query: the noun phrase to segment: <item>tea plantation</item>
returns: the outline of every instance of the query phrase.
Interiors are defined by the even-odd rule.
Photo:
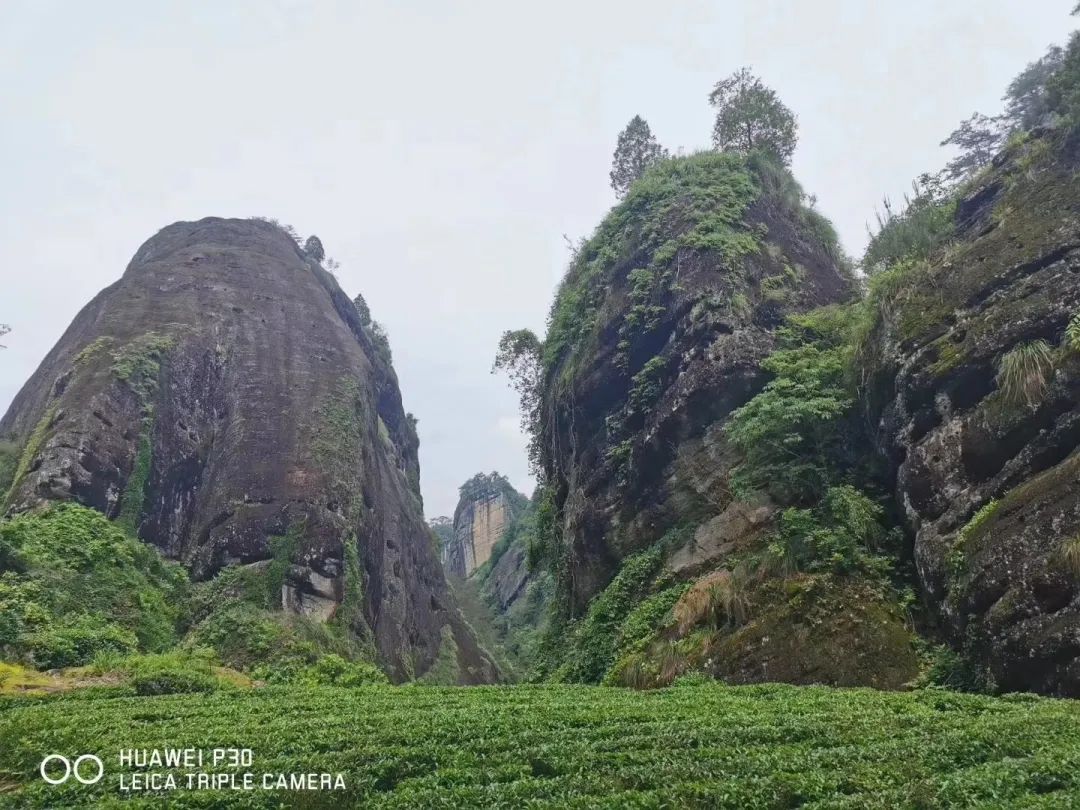
[[[1028,696],[986,697],[931,690],[900,693],[771,685],[746,687],[687,683],[647,692],[588,686],[432,687],[281,687],[145,697],[123,690],[77,690],[53,696],[0,698],[0,807],[135,806],[220,807],[333,807],[418,808],[559,806],[628,808],[743,807],[891,808],[912,807],[1080,807],[1080,704]],[[336,791],[206,791],[180,789],[157,794],[121,792],[121,779],[140,769],[119,767],[119,750],[166,748],[252,748],[257,783],[264,773],[341,772],[345,787]],[[47,785],[36,773],[43,756],[98,753],[105,764],[105,777],[95,785]],[[187,772],[172,770],[179,782]]]

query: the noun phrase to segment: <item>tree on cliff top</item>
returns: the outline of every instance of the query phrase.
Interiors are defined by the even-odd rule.
[[[305,255],[313,260],[317,263],[321,263],[325,257],[325,250],[322,242],[315,234],[308,237],[303,246],[303,251]]]
[[[492,496],[496,494],[515,491],[508,478],[494,470],[491,474],[478,473],[459,487],[459,498],[464,501],[469,501]]]
[[[636,114],[619,135],[613,158],[612,168],[609,175],[611,185],[620,199],[626,194],[633,182],[640,178],[649,166],[667,157],[668,153],[657,141],[645,120]]]
[[[359,292],[353,300],[353,303],[362,325],[366,327],[370,326],[372,319],[370,309],[365,298]]]
[[[942,146],[951,145],[957,147],[959,151],[958,155],[948,163],[944,171],[944,176],[949,180],[960,180],[974,173],[990,163],[1003,144],[1007,135],[1007,130],[1003,125],[1001,117],[992,118],[977,112],[967,119],[942,142]]]
[[[722,81],[718,82],[709,96],[709,103],[717,109],[713,132],[713,142],[717,149],[747,153],[756,149],[764,149],[777,155],[785,165],[789,163],[797,142],[797,120],[792,111],[782,103],[776,93],[751,72],[749,68],[744,67]]]
[[[1050,47],[1045,55],[1037,60],[1028,64],[1023,71],[1012,80],[1003,99],[1006,103],[1004,118],[1010,130],[1027,130],[1039,125],[1051,111],[1050,101],[1047,86],[1051,79],[1061,68],[1065,60],[1065,51],[1057,45]]]

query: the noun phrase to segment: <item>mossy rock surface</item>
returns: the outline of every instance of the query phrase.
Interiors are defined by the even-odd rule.
[[[1076,459],[1080,441],[1080,358],[1064,339],[1065,327],[1080,310],[1080,194],[1074,178],[1080,165],[1080,145],[1076,135],[1060,127],[1013,143],[965,189],[956,207],[955,238],[927,260],[893,273],[884,319],[878,323],[875,354],[888,390],[882,412],[883,441],[897,462],[897,494],[916,530],[915,557],[921,579],[955,646],[989,672],[989,686],[1080,696],[1080,571],[1069,565],[1065,547],[1080,535],[1080,478]],[[1002,368],[1013,375],[1038,374],[1033,398],[1011,397]],[[1039,363],[1018,364],[1015,359],[1032,347],[1040,347]]]
[[[747,625],[719,635],[718,641],[706,645],[702,654],[712,663],[705,667],[713,675],[731,683],[777,682],[842,686],[870,686],[882,689],[900,689],[916,678],[921,666],[914,644],[914,637],[892,600],[860,581],[825,577],[801,577],[773,585],[774,593],[760,594],[756,600],[765,607],[762,615],[751,618]]]
[[[582,615],[589,600],[606,586],[626,558],[649,547],[691,512],[703,521],[725,509],[724,480],[730,467],[712,470],[709,459],[691,468],[676,462],[685,443],[697,442],[761,389],[768,377],[758,366],[774,347],[774,332],[788,314],[851,298],[855,290],[830,224],[810,207],[790,172],[764,157],[709,152],[665,161],[650,169],[580,247],[556,295],[543,348],[543,388],[538,445],[554,498],[562,539],[552,562],[559,593],[572,615]]]

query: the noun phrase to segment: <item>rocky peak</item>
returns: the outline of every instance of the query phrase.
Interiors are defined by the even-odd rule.
[[[490,474],[478,474],[462,485],[452,524],[452,534],[442,550],[443,563],[448,573],[460,577],[468,577],[491,558],[493,550],[512,522],[524,509],[527,502],[524,496],[517,492],[504,476],[494,472]]]
[[[775,347],[774,333],[788,315],[850,298],[855,291],[830,224],[804,202],[805,196],[787,169],[758,154],[746,158],[728,153],[704,153],[665,162],[651,170],[610,213],[576,255],[553,303],[543,350],[542,400],[537,421],[539,453],[560,519],[561,546],[550,550],[549,569],[574,572],[563,584],[570,613],[581,614],[590,599],[606,586],[625,558],[652,545],[677,524],[701,523],[725,511],[733,502],[728,474],[737,461],[721,430],[727,416],[754,396],[769,378],[759,366]],[[740,537],[707,540],[719,549]]]
[[[50,501],[74,500],[107,514],[205,580],[226,567],[270,568],[281,574],[281,608],[346,623],[357,636],[371,639],[383,664],[397,679],[424,672],[452,644],[463,681],[491,680],[496,672],[463,623],[447,590],[432,537],[422,517],[415,428],[405,412],[389,356],[333,277],[283,229],[266,221],[211,218],[169,225],[139,248],[121,279],[105,289],[82,310],[0,420],[0,436],[21,449],[4,508],[10,514]]]

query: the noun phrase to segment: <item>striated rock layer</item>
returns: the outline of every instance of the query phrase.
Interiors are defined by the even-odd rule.
[[[263,221],[210,218],[168,226],[139,248],[121,279],[97,295],[80,313],[19,394],[0,424],[0,437],[22,448],[5,509],[12,514],[51,500],[76,500],[121,521],[170,557],[184,561],[196,578],[208,578],[225,566],[285,563],[287,570],[281,607],[322,618],[345,618],[356,633],[372,638],[382,663],[397,680],[423,673],[452,646],[463,682],[490,682],[498,674],[460,617],[445,583],[434,541],[422,515],[415,429],[405,412],[388,354],[372,337],[333,277],[306,257],[287,233]]]

